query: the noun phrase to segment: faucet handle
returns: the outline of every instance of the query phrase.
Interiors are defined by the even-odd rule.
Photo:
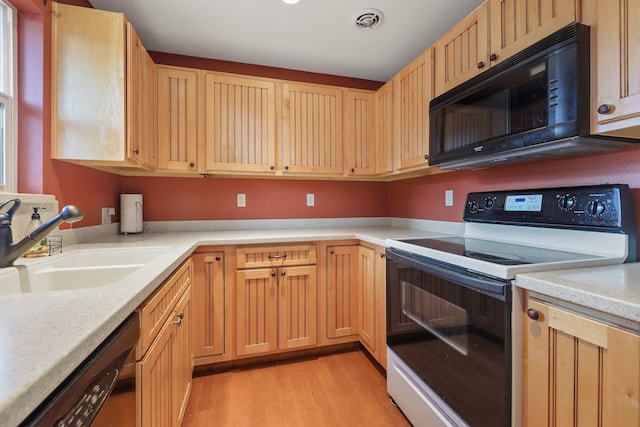
[[[19,207],[20,207],[21,203],[20,199],[11,199],[6,201],[0,205],[0,212],[7,204],[13,203],[13,205],[8,209],[6,213],[0,213],[0,225],[5,226],[11,226],[11,223],[13,216]]]

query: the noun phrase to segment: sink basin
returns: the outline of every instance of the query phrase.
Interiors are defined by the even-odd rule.
[[[119,281],[155,259],[169,248],[163,247],[152,248],[96,249],[88,249],[55,256],[30,265],[21,265],[0,269],[0,294],[8,294],[64,290],[91,288],[109,285]]]

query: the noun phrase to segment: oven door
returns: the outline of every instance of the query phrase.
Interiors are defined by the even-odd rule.
[[[510,424],[511,382],[510,318],[511,314],[509,283],[439,265],[425,258],[388,249],[387,254],[387,341],[389,349],[401,360],[418,382],[426,384],[430,399],[444,414],[452,411],[471,426],[505,426]]]

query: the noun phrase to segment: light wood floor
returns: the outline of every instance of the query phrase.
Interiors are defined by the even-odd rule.
[[[246,426],[266,427],[309,426],[317,427],[324,426],[411,426],[399,410],[390,403],[386,390],[386,380],[361,351],[348,352],[244,369],[194,378],[191,394],[182,427],[227,426],[241,427]]]

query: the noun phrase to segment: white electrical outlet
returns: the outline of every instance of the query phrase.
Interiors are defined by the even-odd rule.
[[[453,201],[453,190],[445,190],[445,206],[453,206],[454,202]]]
[[[110,224],[111,222],[111,215],[110,210],[114,208],[103,207],[102,209],[101,207],[102,219],[101,224]]]
[[[307,206],[314,206],[315,204],[315,195],[313,194],[307,194],[307,200],[306,202]]]
[[[237,207],[246,207],[246,195],[244,194],[237,194]]]

